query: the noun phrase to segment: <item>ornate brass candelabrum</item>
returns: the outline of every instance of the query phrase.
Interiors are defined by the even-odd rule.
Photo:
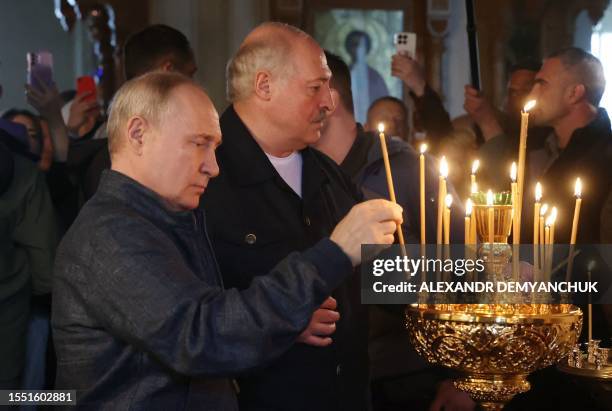
[[[496,304],[496,295],[491,295],[486,304],[413,304],[406,309],[406,323],[411,342],[419,354],[432,363],[445,366],[459,372],[460,376],[454,382],[456,387],[466,392],[486,410],[501,410],[515,395],[530,390],[530,385],[526,378],[533,371],[556,364],[570,353],[575,345],[582,326],[582,313],[577,307],[567,304]],[[512,257],[512,249],[507,242],[512,223],[512,206],[508,195],[500,193],[495,196],[493,208],[495,221],[494,244],[489,243],[488,207],[475,195],[475,216],[480,243],[478,254],[485,262],[487,280],[498,280],[502,278]]]

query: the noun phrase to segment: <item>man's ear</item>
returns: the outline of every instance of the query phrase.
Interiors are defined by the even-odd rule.
[[[148,125],[147,121],[143,118],[139,116],[135,116],[129,119],[127,127],[127,139],[128,145],[132,151],[138,155],[142,154],[144,142],[144,135],[148,129]]]
[[[175,68],[173,62],[169,60],[165,60],[161,65],[159,69],[162,71],[166,72],[170,72],[175,71]]]
[[[271,99],[272,91],[272,86],[271,82],[272,82],[270,73],[266,71],[261,71],[256,73],[254,89],[256,95],[263,100],[268,101]]]
[[[584,85],[582,84],[577,84],[572,87],[570,91],[569,98],[570,103],[574,104],[585,98],[586,93],[586,89]]]

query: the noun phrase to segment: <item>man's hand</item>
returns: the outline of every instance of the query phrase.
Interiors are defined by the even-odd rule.
[[[392,75],[401,79],[408,88],[418,97],[422,97],[425,91],[426,82],[424,72],[421,66],[417,62],[417,61],[404,54],[396,54],[392,56],[391,71]]]
[[[483,136],[486,141],[504,132],[497,118],[496,111],[482,95],[479,91],[469,85],[465,85],[465,93],[464,108],[473,120],[481,129]]]
[[[333,340],[328,336],[334,333],[336,329],[336,323],[340,317],[339,313],[335,310],[337,306],[336,300],[329,296],[324,303],[313,313],[311,320],[308,326],[300,335],[297,340],[299,342],[315,346],[322,347],[330,345]]]
[[[444,380],[439,386],[435,398],[430,407],[429,411],[473,411],[476,406],[475,402],[470,398],[468,394],[455,388],[451,380]]]
[[[100,106],[96,100],[92,101],[87,101],[87,98],[92,95],[92,92],[87,92],[76,96],[71,105],[68,120],[66,124],[69,132],[74,136],[79,136],[79,130],[86,122],[91,112],[95,110],[100,110]]]
[[[392,244],[394,240],[394,233],[399,224],[402,222],[402,208],[398,205],[386,200],[380,199],[366,201],[356,205],[349,212],[338,224],[333,231],[330,237],[347,255],[355,267],[361,262],[361,244]]]

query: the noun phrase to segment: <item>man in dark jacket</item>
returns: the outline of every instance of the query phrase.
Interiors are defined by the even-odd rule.
[[[104,173],[99,190],[84,207],[59,247],[56,263],[52,323],[58,360],[57,389],[77,389],[77,404],[86,409],[170,410],[175,409],[238,410],[233,386],[227,377],[263,366],[287,350],[307,325],[312,313],[360,262],[360,241],[388,244],[393,240],[394,223],[401,220],[401,208],[383,200],[357,205],[331,234],[300,254],[294,253],[278,263],[244,290],[225,290],[208,238],[204,213],[196,209],[210,179],[219,173],[214,152],[221,138],[217,114],[209,98],[200,87],[181,74],[153,72],[126,83],[115,96],[108,123],[112,170]],[[244,271],[252,269],[240,254],[233,257],[244,262]]]
[[[318,140],[323,120],[332,107],[329,85],[330,74],[322,50],[311,37],[295,28],[277,23],[266,23],[249,34],[228,66],[228,96],[232,104],[220,118],[224,141],[218,152],[221,176],[213,182],[203,199],[204,207],[209,215],[212,241],[226,285],[245,288],[292,252],[306,249],[328,235],[336,224],[359,199],[360,195],[330,158],[307,146]],[[239,379],[241,410],[367,410],[367,319],[365,307],[361,305],[359,279],[354,277],[333,290],[332,298],[314,314],[309,328],[283,356],[269,366]]]
[[[444,405],[469,405],[461,410],[470,410],[473,403],[466,394],[461,394],[447,382],[434,400],[436,383],[443,380],[444,375],[426,363],[408,343],[408,336],[404,324],[404,306],[370,306],[370,327],[369,350],[373,390],[374,410],[385,410],[391,403],[417,410],[437,410]],[[354,118],[350,71],[345,63],[336,55],[326,52],[327,61],[332,73],[331,85],[335,108],[326,121],[321,138],[314,146],[332,158],[363,192],[366,198],[388,198],[389,196],[380,143],[377,135],[364,131]],[[398,203],[404,208],[404,222],[402,226],[407,243],[420,243],[419,178],[419,157],[411,146],[398,138],[385,136]],[[426,187],[426,237],[432,245],[436,240],[438,174],[435,157],[427,156]],[[454,196],[451,242],[463,243],[463,209],[450,181],[449,190]]]

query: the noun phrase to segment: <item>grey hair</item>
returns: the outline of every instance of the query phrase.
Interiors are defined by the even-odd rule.
[[[125,141],[122,131],[126,126],[128,120],[135,116],[140,116],[157,126],[168,112],[172,91],[183,85],[191,85],[195,87],[202,88],[190,78],[176,72],[153,71],[128,81],[122,85],[113,98],[107,123],[108,145],[111,156],[119,150]]]
[[[547,58],[559,58],[563,66],[574,74],[578,81],[585,86],[586,100],[594,106],[598,107],[605,90],[606,83],[603,68],[600,60],[591,54],[577,47],[568,47],[555,52]]]
[[[309,35],[296,27],[281,22],[267,22],[260,25],[256,30],[262,28],[270,28],[279,31],[278,35],[262,35],[242,45],[238,51],[229,61],[226,68],[226,91],[227,99],[232,103],[248,97],[254,92],[254,77],[258,71],[268,71],[271,75],[281,79],[286,78],[295,69],[291,59],[292,45],[292,38],[310,38]],[[291,35],[285,37],[281,32]]]

